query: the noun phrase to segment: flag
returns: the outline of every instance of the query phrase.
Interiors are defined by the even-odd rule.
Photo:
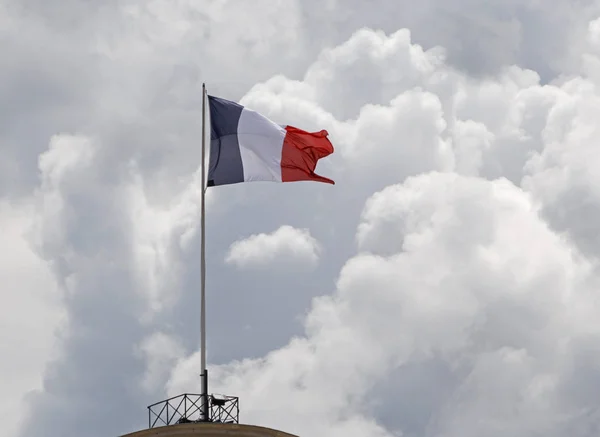
[[[211,138],[208,174],[208,186],[214,186],[254,181],[292,182],[297,181],[315,181],[334,184],[333,180],[317,175],[315,171],[318,160],[332,154],[334,149],[328,138],[328,133],[325,129],[318,132],[308,132],[292,126],[281,126],[260,114],[231,101],[208,95],[211,123]]]

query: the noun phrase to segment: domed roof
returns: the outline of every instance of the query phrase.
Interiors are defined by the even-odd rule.
[[[259,426],[236,424],[206,423],[187,423],[185,424],[173,425],[146,429],[122,436],[120,437],[298,437],[291,434],[276,430]]]

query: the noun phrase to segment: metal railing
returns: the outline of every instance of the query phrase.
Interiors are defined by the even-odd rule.
[[[209,416],[206,421],[201,415],[203,398],[200,394],[189,394],[185,393],[156,403],[148,406],[149,420],[149,428],[185,423],[211,422],[216,423],[239,423],[239,399],[236,397],[220,395],[210,395],[207,397],[209,404]]]

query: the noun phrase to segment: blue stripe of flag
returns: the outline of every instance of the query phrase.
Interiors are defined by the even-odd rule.
[[[239,183],[244,181],[244,173],[237,133],[239,121],[243,108],[242,106],[234,102],[208,95],[211,124],[211,133],[210,158],[208,172],[208,186],[214,186]]]

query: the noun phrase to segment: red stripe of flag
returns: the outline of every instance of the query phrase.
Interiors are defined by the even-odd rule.
[[[281,168],[282,182],[305,181],[315,181],[334,184],[333,180],[317,175],[314,171],[316,167],[318,160],[327,156],[333,153],[334,149],[332,144],[327,137],[328,133],[325,129],[318,132],[309,132],[290,126],[286,126],[286,135],[283,143],[281,163]]]

